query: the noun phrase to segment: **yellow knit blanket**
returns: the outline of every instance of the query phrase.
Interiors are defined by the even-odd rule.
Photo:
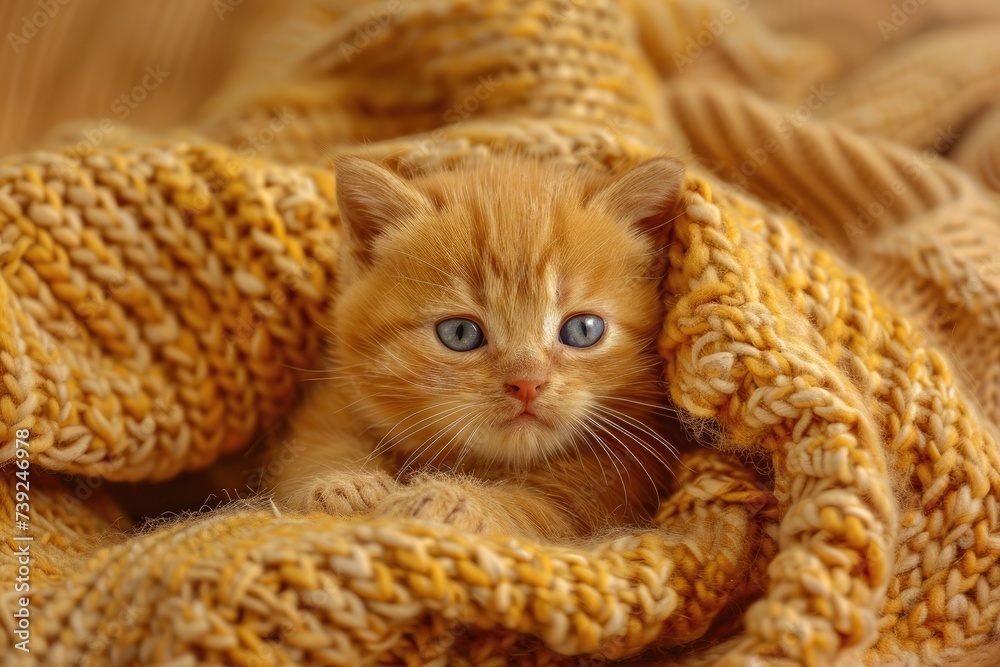
[[[1000,30],[984,27],[958,28],[904,41],[852,75],[838,77],[836,57],[811,41],[768,33],[741,0],[391,0],[357,8],[304,5],[254,49],[270,67],[232,77],[200,122],[153,141],[116,125],[101,141],[12,157],[0,164],[0,511],[0,624],[4,665],[606,665],[618,660],[685,665],[945,664],[989,645],[1000,622],[1000,462],[993,429],[1000,415],[1000,249],[998,200],[988,193],[1000,128],[985,110],[1000,90]],[[289,412],[299,369],[318,364],[339,233],[333,178],[324,157],[362,142],[366,153],[414,168],[474,159],[511,148],[548,158],[609,168],[658,152],[694,157],[672,234],[665,292],[670,310],[659,341],[672,401],[713,433],[718,449],[689,455],[651,530],[589,546],[549,546],[463,534],[443,527],[288,515],[257,501],[123,535],[109,524],[120,514],[103,495],[102,480],[154,481],[210,465],[222,453],[239,450]],[[220,0],[222,19],[240,3]]]

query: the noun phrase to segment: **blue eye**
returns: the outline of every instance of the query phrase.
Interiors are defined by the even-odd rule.
[[[579,348],[590,347],[599,341],[605,330],[605,322],[600,317],[590,314],[573,316],[564,323],[560,331],[560,340],[563,344]]]
[[[439,323],[436,328],[437,335],[443,344],[452,350],[460,352],[470,351],[481,346],[485,343],[485,337],[480,327],[473,321],[463,318],[452,318]]]

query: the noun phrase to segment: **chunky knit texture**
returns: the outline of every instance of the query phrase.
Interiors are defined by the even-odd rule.
[[[0,514],[14,525],[15,432],[26,428],[31,459],[30,519],[31,551],[31,654],[14,650],[18,543],[5,536],[0,551],[0,642],[4,662],[17,665],[378,664],[504,665],[603,664],[622,658],[687,665],[945,664],[994,640],[1000,615],[1000,461],[993,430],[1000,415],[1000,369],[992,361],[1000,334],[999,209],[986,171],[964,170],[937,153],[958,145],[956,160],[987,164],[998,134],[995,114],[981,114],[975,150],[951,135],[995,98],[999,54],[986,27],[916,39],[826,89],[814,87],[837,70],[836,58],[809,40],[773,35],[736,3],[656,0],[486,0],[413,0],[342,11],[301,6],[272,38],[255,45],[268,69],[234,74],[200,123],[175,130],[176,139],[19,155],[0,165]],[[469,535],[438,526],[287,515],[259,500],[123,535],[110,525],[119,512],[101,495],[100,480],[154,481],[206,466],[278,422],[293,403],[298,369],[317,367],[340,236],[333,177],[323,162],[331,150],[361,150],[408,170],[481,159],[506,149],[607,170],[664,151],[689,153],[713,170],[692,166],[672,228],[664,295],[670,310],[659,341],[671,398],[719,447],[687,454],[652,530],[622,534],[590,546],[546,545]],[[962,93],[937,100],[932,78],[896,76],[958,48],[977,66],[954,71]],[[723,31],[697,53],[698,39],[716,17]]]

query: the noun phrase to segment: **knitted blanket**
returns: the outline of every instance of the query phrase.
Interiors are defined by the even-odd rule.
[[[1000,464],[994,430],[1000,416],[1000,303],[998,174],[1000,28],[958,27],[901,41],[852,74],[839,75],[837,57],[812,40],[769,32],[742,0],[392,0],[354,8],[303,3],[257,47],[253,64],[229,79],[199,122],[156,135],[116,126],[98,142],[9,157],[0,164],[0,510],[0,622],[4,665],[609,665],[613,663],[700,665],[944,664],[990,651],[1000,623]],[[359,149],[406,170],[452,164],[508,150],[611,170],[647,155],[674,152],[692,161],[671,234],[664,298],[669,308],[659,341],[670,397],[713,448],[688,453],[652,528],[571,546],[478,536],[428,524],[289,515],[259,499],[123,533],[114,523],[121,513],[104,494],[104,481],[153,481],[209,466],[223,453],[239,451],[290,411],[299,370],[318,367],[336,262],[339,224],[328,152]]]

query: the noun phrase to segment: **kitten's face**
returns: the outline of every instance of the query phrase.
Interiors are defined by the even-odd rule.
[[[428,462],[454,456],[478,463],[525,467],[585,445],[588,430],[607,437],[598,424],[614,410],[628,412],[628,401],[656,396],[661,363],[653,345],[663,319],[653,228],[669,219],[683,170],[673,161],[657,160],[614,180],[530,162],[502,159],[485,167],[402,180],[371,162],[351,157],[338,164],[338,193],[347,239],[335,319],[334,364],[351,378],[355,407],[386,450]]]

